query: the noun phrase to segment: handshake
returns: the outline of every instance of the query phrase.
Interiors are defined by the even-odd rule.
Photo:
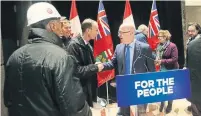
[[[98,67],[98,72],[101,72],[103,70],[104,66],[102,62],[97,62],[95,63]]]

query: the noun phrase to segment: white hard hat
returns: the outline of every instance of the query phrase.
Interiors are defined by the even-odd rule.
[[[36,3],[30,6],[27,12],[27,14],[28,26],[32,24],[36,23],[42,20],[50,18],[57,18],[61,17],[61,16],[54,6],[52,4],[45,2],[40,2]]]

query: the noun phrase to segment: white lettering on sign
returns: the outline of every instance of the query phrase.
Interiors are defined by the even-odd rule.
[[[158,79],[154,80],[156,81],[152,80],[149,80],[137,81],[134,83],[135,87],[136,90],[137,88],[137,96],[138,98],[143,97],[155,96],[162,95],[171,94],[175,93],[173,91],[173,87],[175,83],[174,82],[174,77],[170,77],[172,78]]]
[[[143,81],[136,81],[135,84],[135,89],[137,89],[139,87],[145,88],[150,87],[148,88],[154,87],[154,80],[150,80],[146,81],[145,80]]]

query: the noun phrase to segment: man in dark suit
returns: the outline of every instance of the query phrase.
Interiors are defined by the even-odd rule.
[[[104,69],[102,70],[108,70],[118,67],[117,69],[118,74],[121,75],[129,74],[142,73],[155,71],[154,61],[152,59],[152,54],[151,50],[148,45],[148,44],[143,43],[136,40],[135,39],[135,35],[134,37],[135,30],[133,25],[129,23],[124,23],[120,26],[119,30],[118,35],[121,40],[121,44],[118,44],[116,47],[114,55],[111,61],[103,64],[104,65]],[[118,116],[130,116],[130,108],[128,107],[121,107],[117,115]],[[138,105],[137,107],[138,111],[137,109],[138,116],[142,116],[146,115],[146,109],[147,105],[145,104],[143,105]]]
[[[98,26],[97,22],[91,19],[85,19],[82,23],[82,35],[79,35],[71,40],[68,46],[67,51],[70,54],[76,57],[77,61],[77,71],[75,72],[80,80],[83,90],[84,91],[86,100],[90,107],[94,107],[94,104],[96,107],[97,97],[97,77],[96,73],[102,70],[103,68],[104,67],[100,64],[93,64],[95,63],[93,55],[93,51],[92,47],[89,42],[90,40],[94,40],[96,37],[98,33]]]
[[[200,92],[201,84],[201,36],[199,33],[189,44],[187,48],[187,68],[189,68],[190,72],[191,88],[192,92],[192,96],[189,100],[191,101],[192,112],[193,116],[201,116],[201,90]]]
[[[187,34],[189,37],[189,38],[186,43],[186,50],[187,52],[187,48],[190,42],[196,38],[200,33],[201,35],[201,28],[199,24],[197,23],[189,23],[188,26]],[[185,111],[192,112],[192,108],[191,105],[187,107],[187,111],[185,108]],[[186,69],[186,61],[185,59],[184,69]],[[185,57],[187,57],[186,55]]]

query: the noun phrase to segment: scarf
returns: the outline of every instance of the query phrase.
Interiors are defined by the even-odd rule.
[[[159,60],[164,59],[162,57],[164,53],[166,48],[170,43],[169,39],[168,41],[163,44],[159,44],[157,47],[156,52],[157,54],[156,59]],[[161,71],[167,70],[164,65],[161,64],[160,67],[161,67]]]

